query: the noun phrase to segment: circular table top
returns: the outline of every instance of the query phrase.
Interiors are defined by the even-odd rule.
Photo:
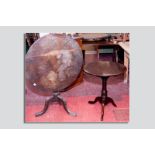
[[[126,71],[126,67],[123,65],[122,64],[108,61],[97,61],[95,62],[89,63],[84,66],[84,71],[89,74],[100,77],[106,77],[113,76],[117,75],[122,74]]]
[[[72,37],[62,34],[52,34],[52,33],[42,37],[35,42],[34,43],[30,48],[28,52],[25,57],[25,79],[27,87],[33,92],[39,95],[47,96],[51,96],[53,92],[59,92],[67,90],[71,85],[75,82],[79,75],[83,64],[83,58],[81,49],[76,41],[71,38]]]

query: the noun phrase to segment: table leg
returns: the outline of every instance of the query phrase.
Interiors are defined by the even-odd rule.
[[[61,95],[58,93],[54,93],[52,97],[46,101],[45,100],[45,104],[43,110],[35,114],[36,117],[43,115],[48,109],[49,105],[50,104],[54,102],[57,102],[61,105],[63,105],[64,109],[69,115],[73,116],[77,116],[77,114],[73,112],[71,112],[68,108],[66,103],[62,97],[58,95]]]
[[[101,121],[103,121],[104,113],[104,104],[102,104],[102,108],[101,117]]]
[[[42,110],[42,111],[36,113],[35,116],[37,117],[43,115],[47,110],[49,106],[49,101],[45,101],[45,104],[43,109]]]
[[[107,103],[112,103],[113,106],[117,107],[117,106],[113,100],[112,98],[108,97],[107,98],[106,103],[109,104]]]
[[[96,97],[94,101],[88,101],[89,104],[94,104],[99,101],[100,102],[101,101],[101,97]]]

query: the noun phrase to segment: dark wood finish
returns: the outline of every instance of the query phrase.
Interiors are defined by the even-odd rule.
[[[53,93],[53,96],[49,99],[45,101],[45,104],[43,109],[41,109],[43,110],[35,114],[36,117],[43,115],[48,109],[49,105],[55,102],[60,103],[58,104],[63,105],[64,108],[67,113],[72,116],[77,116],[77,114],[73,112],[72,112],[68,109],[66,101],[64,101],[64,100],[60,95],[59,97],[60,93]]]
[[[101,96],[96,97],[94,101],[90,101],[87,103],[94,104],[98,101],[101,103],[102,107],[101,117],[101,121],[103,121],[104,113],[104,108],[108,103],[112,103],[113,106],[117,107],[117,106],[113,100],[112,98],[108,97],[107,85],[107,81],[110,76],[115,76],[121,74],[123,74],[126,70],[125,66],[121,64],[107,61],[99,61],[91,63],[85,65],[84,70],[85,72],[94,76],[100,77],[102,81],[102,83]]]
[[[45,102],[45,105],[42,111],[36,114],[36,116],[40,116],[44,114],[47,110],[50,104],[54,102],[57,102],[62,105],[68,114],[75,116],[76,114],[69,111],[66,103],[63,99],[63,98],[59,96],[59,92],[67,91],[70,87],[77,79],[82,69],[83,65],[83,59],[82,52],[79,46],[71,37],[61,34],[51,34],[51,33],[47,35],[43,37],[42,37],[33,43],[25,57],[25,72],[26,74],[25,79],[27,87],[33,92],[39,95],[46,96],[53,96]]]
[[[74,83],[70,88],[75,87],[77,85],[81,84],[82,81],[83,83],[83,66],[82,64],[82,68],[80,73],[77,79]],[[81,38],[77,37],[79,38],[74,38],[77,42],[79,45],[80,46],[83,57],[83,63],[84,65],[85,56],[84,58],[85,55],[83,50],[82,49],[82,42]]]

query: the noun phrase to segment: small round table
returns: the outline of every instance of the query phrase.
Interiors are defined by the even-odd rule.
[[[122,74],[126,71],[126,67],[123,65],[118,63],[107,61],[98,61],[96,62],[88,63],[88,64],[84,66],[84,71],[87,73],[100,78],[102,79],[102,85],[101,96],[96,97],[94,101],[90,101],[87,103],[93,104],[97,102],[98,101],[100,102],[102,106],[101,121],[103,121],[104,113],[104,106],[108,104],[108,103],[112,103],[113,106],[117,107],[115,103],[112,98],[108,97],[107,92],[107,80],[109,77],[118,75]]]

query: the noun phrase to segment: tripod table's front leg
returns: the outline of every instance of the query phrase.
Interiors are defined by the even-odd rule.
[[[102,108],[101,115],[101,121],[103,121],[104,113],[104,104],[101,104]]]
[[[58,96],[58,99],[60,103],[62,103],[63,106],[65,110],[69,115],[73,116],[77,116],[77,113],[73,112],[72,112],[68,109],[66,101],[64,101],[64,99],[62,97]]]
[[[36,117],[43,115],[47,110],[49,106],[49,101],[45,101],[45,104],[43,110],[35,114]]]

